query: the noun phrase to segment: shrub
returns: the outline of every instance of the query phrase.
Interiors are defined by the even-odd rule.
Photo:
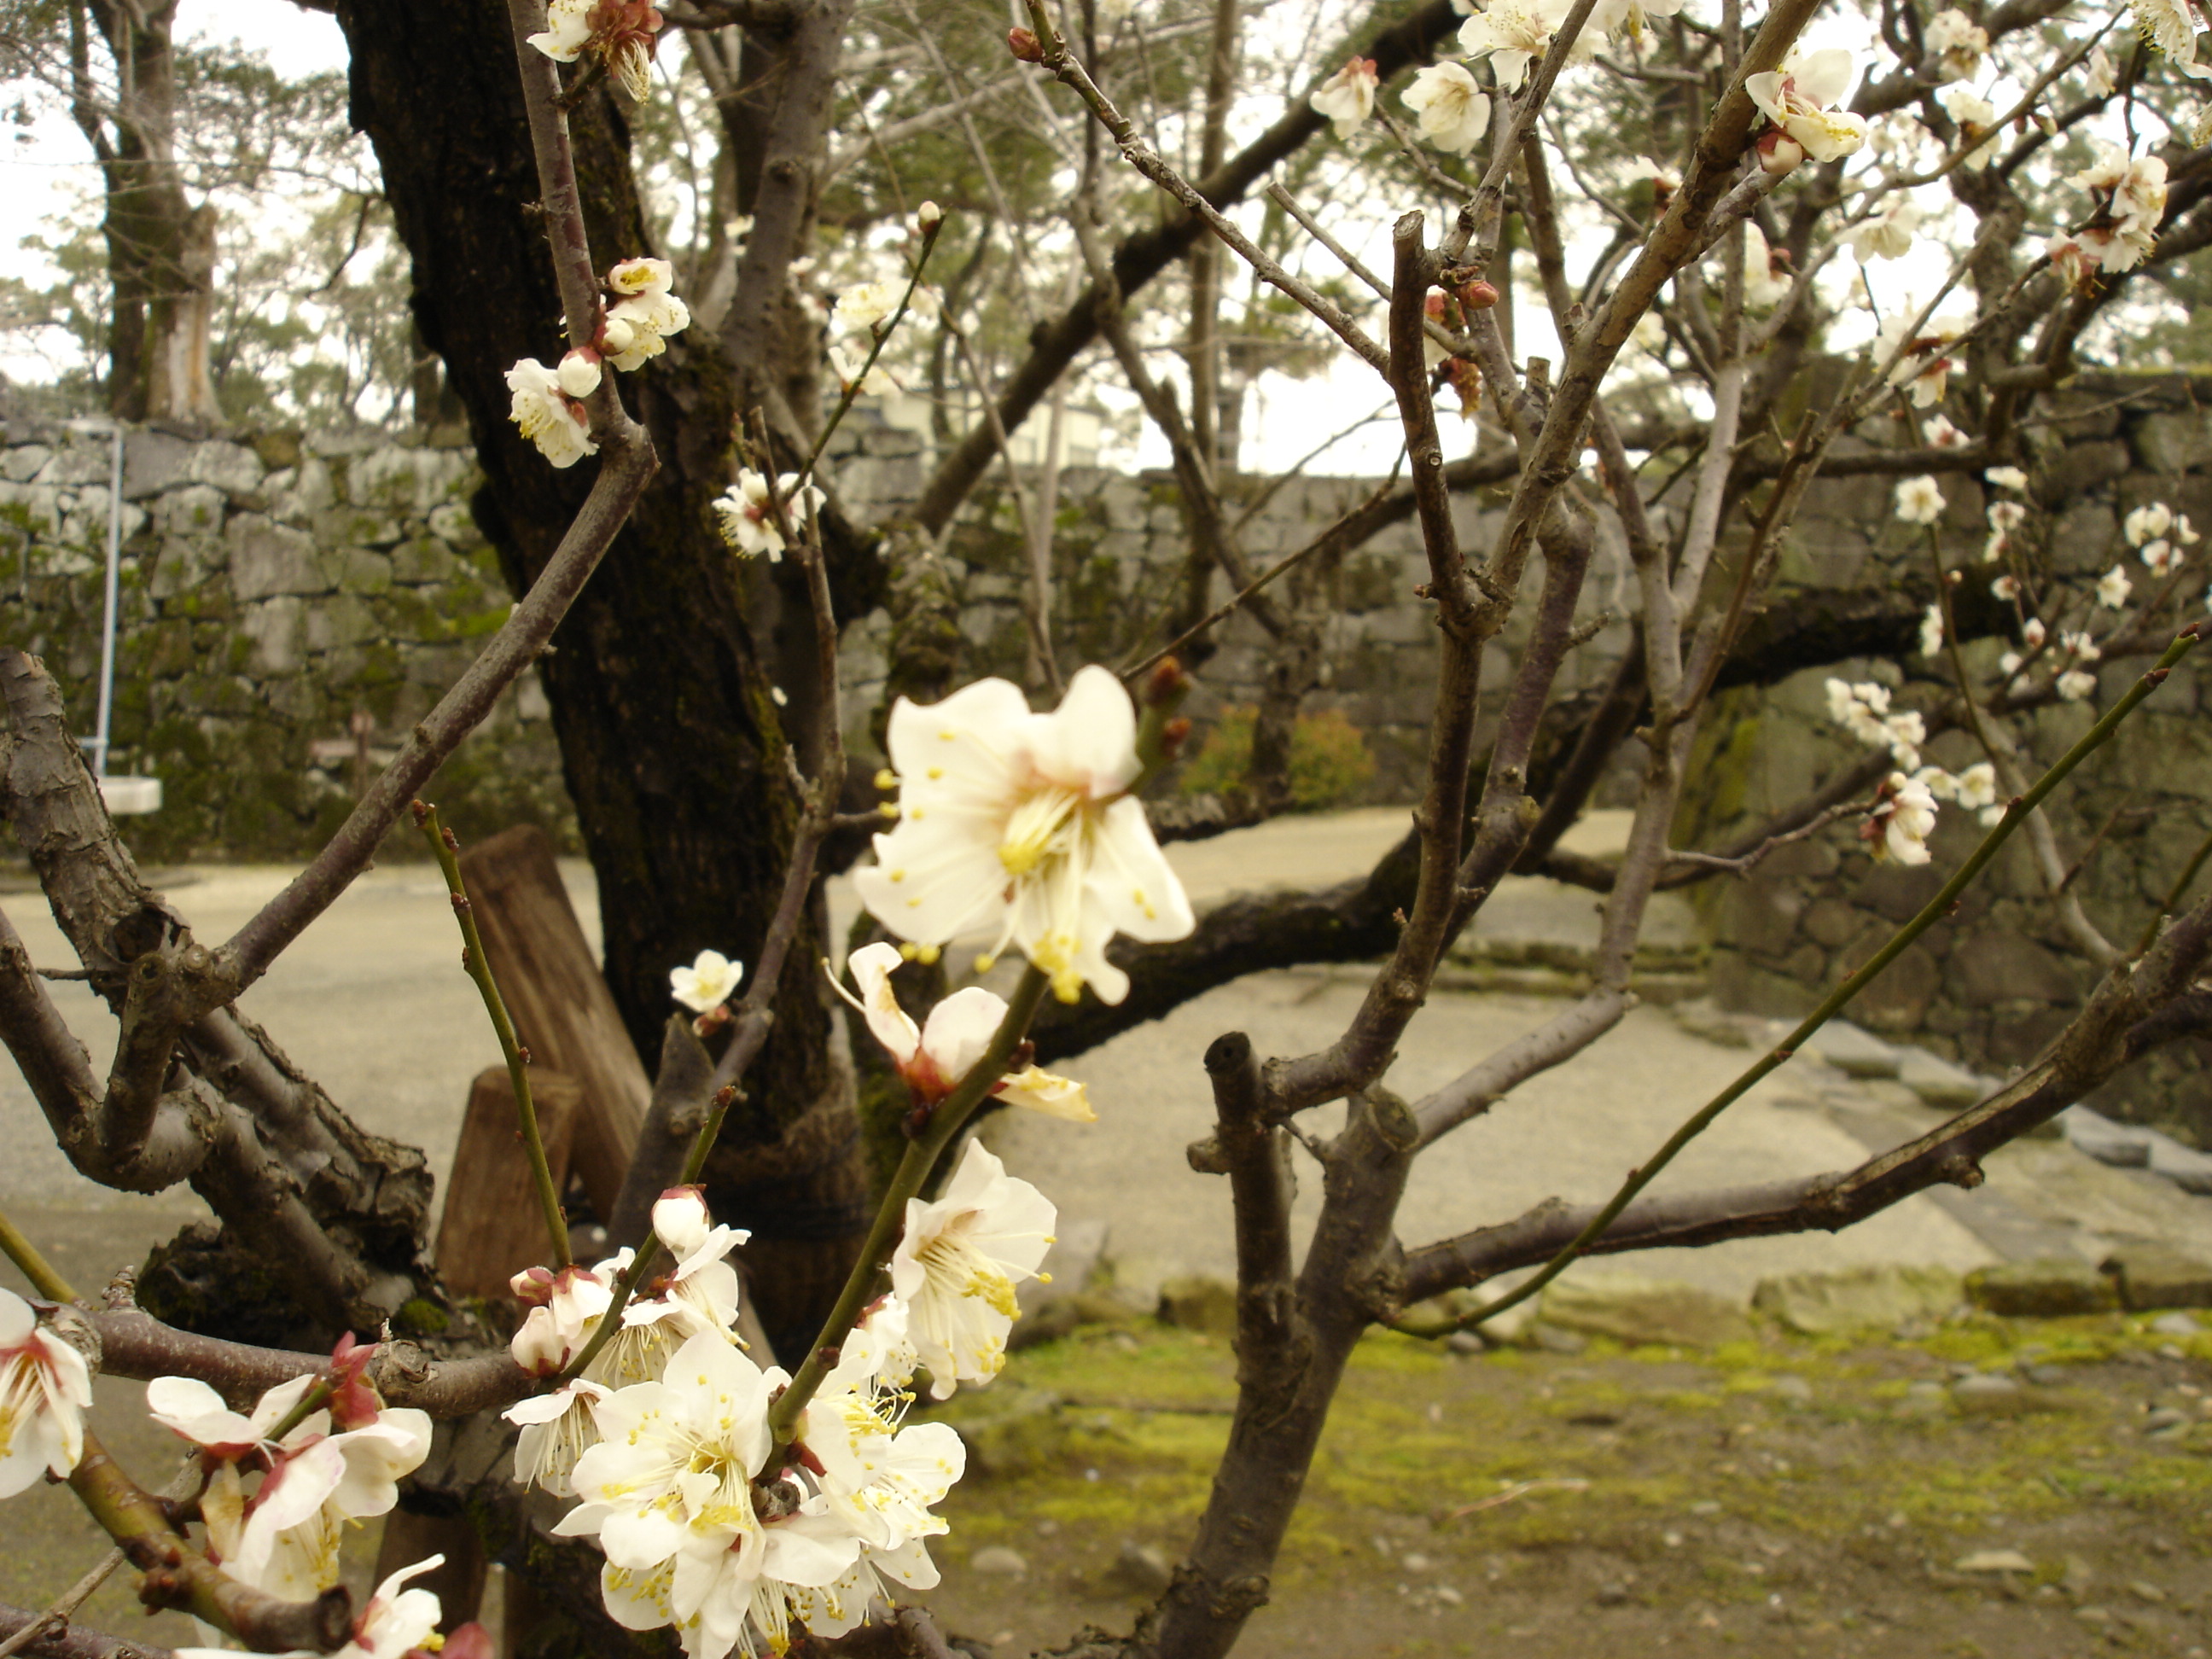
[[[1360,799],[1372,783],[1376,765],[1360,731],[1340,711],[1332,709],[1300,716],[1293,727],[1290,773],[1292,810],[1305,811],[1326,810]],[[1249,766],[1256,708],[1240,705],[1225,710],[1184,771],[1178,787],[1182,793],[1224,793],[1242,785]]]

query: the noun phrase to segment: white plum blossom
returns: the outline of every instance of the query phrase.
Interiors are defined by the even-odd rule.
[[[228,1577],[286,1601],[310,1601],[338,1581],[338,1547],[347,1522],[390,1512],[398,1501],[397,1480],[420,1466],[429,1448],[431,1427],[427,1413],[410,1408],[375,1410],[358,1426],[334,1435],[328,1409],[312,1412],[276,1444],[263,1438],[301,1401],[318,1379],[308,1374],[268,1390],[241,1424],[205,1383],[182,1377],[156,1378],[148,1388],[149,1404],[156,1419],[204,1447],[214,1467],[201,1503],[212,1554]],[[264,1461],[268,1468],[250,1498],[244,1493],[240,1460],[249,1455]],[[250,1443],[240,1448],[240,1434],[252,1436]]]
[[[1377,87],[1376,65],[1373,60],[1355,56],[1311,94],[1308,102],[1316,112],[1331,121],[1339,141],[1347,140],[1370,118]]]
[[[1883,722],[1888,709],[1890,696],[1889,689],[1875,683],[1851,684],[1832,678],[1825,682],[1829,715],[1858,741],[1870,745],[1887,746],[1889,734]]]
[[[605,283],[610,292],[623,297],[637,297],[669,293],[674,281],[674,268],[671,261],[652,257],[640,256],[617,262],[608,272]]]
[[[1923,475],[1905,480],[1897,486],[1894,493],[1895,508],[1898,517],[1905,522],[1932,526],[1942,517],[1947,501],[1933,477]]]
[[[2057,693],[2062,700],[2069,702],[2084,701],[2094,693],[2097,684],[2096,676],[2079,668],[2067,671],[2057,677],[2054,684]]]
[[[611,1302],[611,1278],[573,1264],[556,1273],[543,1267],[532,1267],[515,1274],[509,1282],[514,1293],[530,1306],[530,1311],[510,1341],[511,1356],[520,1368],[534,1376],[549,1376],[562,1371],[588,1341]]]
[[[2102,653],[2086,630],[2062,630],[2060,635],[2060,648],[2069,655],[2085,664],[2100,660]]]
[[[1941,403],[1947,391],[1948,373],[1954,366],[1948,349],[1966,331],[1966,322],[1953,319],[1930,320],[1917,332],[1909,332],[1917,312],[1911,304],[1882,325],[1872,348],[1877,365],[1898,356],[1887,376],[1890,386],[1907,391],[1915,407],[1931,408]]]
[[[1856,151],[1865,141],[1867,128],[1864,118],[1838,108],[1849,92],[1856,71],[1850,52],[1831,48],[1800,56],[1793,52],[1779,70],[1752,75],[1744,88],[1774,128],[1760,143],[1761,163],[1769,172],[1790,172],[1807,156],[1821,162],[1838,161]]]
[[[1462,64],[1449,62],[1423,68],[1401,95],[1401,101],[1419,114],[1419,126],[1421,136],[1440,150],[1464,155],[1486,134],[1491,117],[1491,103],[1473,76]]]
[[[1956,802],[1963,808],[1977,811],[1984,826],[1993,826],[2002,815],[2003,809],[1996,804],[1996,777],[1993,764],[1986,760],[1961,769],[1954,779]]]
[[[15,1293],[0,1288],[0,1498],[17,1495],[45,1475],[64,1478],[74,1470],[82,1454],[83,1414],[92,1403],[91,1381],[85,1358],[73,1346],[40,1326],[32,1306]]]
[[[514,1451],[514,1480],[522,1485],[536,1484],[553,1496],[574,1496],[573,1469],[582,1452],[599,1441],[592,1407],[612,1392],[599,1383],[580,1377],[552,1392],[527,1398],[507,1408],[501,1415],[521,1427]]]
[[[704,1333],[686,1341],[670,1359],[665,1376],[623,1388],[593,1406],[602,1438],[577,1458],[572,1479],[580,1502],[554,1528],[559,1534],[597,1536],[605,1556],[601,1593],[610,1615],[627,1628],[644,1630],[675,1624],[692,1659],[719,1659],[740,1645],[756,1651],[745,1629],[763,1578],[798,1578],[827,1585],[846,1572],[858,1555],[858,1540],[824,1540],[800,1514],[767,1526],[756,1509],[752,1486],[772,1448],[766,1413],[774,1392],[790,1380],[781,1370],[763,1371],[729,1342]]]
[[[596,352],[586,349],[571,349],[563,356],[556,371],[556,378],[562,392],[571,398],[580,400],[596,391],[603,377],[600,357]]]
[[[2017,578],[2008,574],[1998,577],[1991,582],[1990,590],[1993,597],[2002,602],[2012,603],[2019,600],[2021,590]]]
[[[921,1101],[933,1102],[945,1098],[981,1059],[1009,1012],[1006,1000],[980,986],[965,987],[937,1003],[920,1029],[898,1005],[889,975],[906,959],[897,947],[878,941],[854,951],[847,963],[861,994],[856,999],[832,977],[839,994],[863,1014],[872,1033],[890,1054],[900,1075]],[[1000,1099],[1072,1121],[1096,1121],[1081,1083],[1045,1072],[1033,1064],[1001,1078],[990,1092]]]
[[[402,1588],[410,1580],[442,1566],[446,1557],[437,1554],[393,1572],[377,1585],[356,1624],[352,1638],[331,1659],[397,1659],[428,1644],[443,1614],[439,1596],[428,1589]]]
[[[1942,648],[1945,633],[1942,611],[1939,605],[1932,604],[1924,608],[1919,630],[1919,646],[1921,655],[1933,657]]]
[[[829,353],[831,365],[842,389],[855,391],[855,396],[880,397],[896,395],[903,389],[899,380],[879,361],[871,364],[868,350],[865,346],[831,343]]]
[[[2118,88],[2118,74],[2114,64],[2100,45],[2093,46],[2086,60],[2086,89],[2091,97],[2108,98]]]
[[[1014,1285],[1035,1275],[1053,1241],[1056,1209],[1034,1186],[1006,1174],[1000,1159],[971,1139],[940,1200],[908,1200],[902,1233],[890,1265],[893,1292],[908,1309],[908,1340],[932,1376],[933,1397],[948,1398],[960,1382],[988,1382],[1004,1365],[1006,1339],[1018,1312]]]
[[[804,1413],[800,1438],[811,1458],[816,1486],[829,1513],[860,1540],[860,1557],[848,1578],[810,1595],[792,1595],[793,1608],[817,1634],[836,1635],[857,1622],[860,1610],[890,1582],[912,1588],[930,1588],[938,1577],[923,1541],[948,1529],[944,1520],[932,1512],[965,1470],[965,1445],[951,1425],[935,1422],[902,1428],[915,1356],[907,1336],[908,1310],[895,1296],[880,1303],[842,1344],[840,1357]]]
[[[741,470],[735,483],[713,503],[725,543],[745,556],[763,554],[773,562],[780,561],[786,545],[773,512],[766,477],[748,468]],[[802,486],[797,474],[781,474],[776,487],[784,501],[786,513],[794,531],[803,526],[810,504],[817,508],[827,501],[823,491],[810,483]]]
[[[1983,476],[1986,483],[1996,488],[2022,491],[2026,490],[2029,481],[2027,474],[2017,466],[2005,465],[1986,469]],[[1995,507],[1991,510],[1994,519]]]
[[[1680,13],[1684,0],[1598,0],[1585,27],[1585,33],[1595,37],[1625,35],[1632,40],[1641,40],[1651,17],[1673,17]]]
[[[1954,8],[1938,12],[1928,23],[1923,38],[1927,50],[1936,61],[1944,79],[1954,81],[1968,79],[1975,75],[1990,45],[1987,32]]]
[[[860,902],[895,933],[921,946],[939,946],[969,931],[992,933],[990,958],[1013,946],[1050,977],[1054,995],[1073,1002],[1087,981],[1103,1002],[1120,1003],[1129,988],[1126,973],[1105,959],[1105,944],[1117,932],[1144,941],[1182,939],[1195,924],[1187,896],[1153,838],[1140,804],[1128,792],[1140,774],[1134,707],[1112,672],[1093,665],[1077,672],[1055,714],[1032,714],[1019,689],[1006,680],[983,679],[929,707],[899,699],[890,715],[887,747],[900,784],[898,825],[875,841],[877,863],[854,874]]]
[[[526,37],[527,43],[556,62],[574,63],[591,38],[592,31],[589,17],[596,0],[548,0],[546,30]]]
[[[1516,90],[1522,83],[1532,63],[1549,50],[1553,36],[1571,8],[1564,0],[1492,0],[1486,9],[1475,12],[1459,30],[1459,49],[1470,58],[1490,56],[1498,86],[1505,91]],[[1587,28],[1574,50],[1577,57],[1588,56],[1595,48]]]
[[[690,325],[690,314],[684,302],[671,293],[641,294],[622,301],[609,308],[602,333],[607,360],[624,372],[633,371],[665,349],[665,337],[682,331]]]
[[[2069,180],[2088,192],[2099,206],[2100,222],[2074,234],[2076,263],[2111,273],[2130,270],[2148,258],[2155,246],[2158,226],[2166,210],[2168,191],[2166,161],[2149,155],[2132,160],[2118,145],[2100,144],[2098,162]],[[2061,262],[2055,247],[2052,253],[2054,265]]]
[[[523,359],[508,370],[505,380],[512,394],[510,416],[525,437],[533,443],[556,468],[565,469],[598,449],[590,434],[588,417],[579,399],[564,389],[561,374],[533,359]]]
[[[2030,652],[2039,650],[2045,644],[2046,632],[2044,623],[2038,618],[2030,617],[2022,626],[2022,641]]]
[[[1942,413],[1938,413],[1929,417],[1923,432],[1923,441],[1927,447],[1938,449],[1960,448],[1967,447],[1971,442],[1970,437]]]
[[[2143,563],[2156,575],[2163,576],[2168,574],[2184,556],[2172,541],[2161,538],[2144,544],[2140,550],[2140,556]]]
[[[2186,0],[2130,0],[2138,33],[2179,66],[2187,69],[2194,66],[2196,50],[2196,19]]]
[[[2025,504],[2016,501],[2000,500],[1990,504],[1986,513],[1990,531],[1982,552],[1983,562],[1993,562],[1999,558],[2027,517],[2027,509]]]
[[[2132,586],[2123,565],[2116,563],[2096,583],[2097,601],[2102,606],[2116,610],[2124,609]]]
[[[735,993],[743,977],[744,965],[713,949],[702,950],[690,967],[678,966],[669,972],[672,999],[697,1013],[703,1014],[724,1003]]]
[[[1744,226],[1744,297],[1747,304],[1759,308],[1770,308],[1786,301],[1794,285],[1787,267],[1780,263],[1757,223],[1747,218]]]
[[[1845,234],[1841,239],[1863,260],[1899,258],[1909,252],[1913,244],[1915,231],[1925,216],[1905,194],[1893,195],[1881,211]]]
[[[1961,128],[1961,143],[1967,151],[1960,165],[1969,171],[1984,170],[1995,158],[1998,141],[1994,131],[1997,115],[1996,106],[1963,87],[1945,87],[1937,95],[1937,101]]]
[[[905,285],[888,281],[871,281],[853,285],[839,292],[832,313],[833,323],[846,332],[869,331],[896,313]]]
[[[1927,740],[1923,716],[1917,711],[1889,712],[1890,691],[1877,683],[1850,684],[1834,678],[1825,682],[1829,715],[1857,741],[1873,747],[1887,748],[1899,764],[1910,769],[1919,766],[1918,749]]]
[[[1925,784],[1901,771],[1893,771],[1878,791],[1876,805],[1862,825],[1860,833],[1876,860],[1913,866],[1929,863],[1931,856],[1924,842],[1937,822],[1936,801]]]
[[[2139,547],[2154,539],[2166,537],[2172,528],[2174,519],[2170,507],[2162,501],[2153,501],[2130,510],[2123,520],[2124,536],[2130,545]]]

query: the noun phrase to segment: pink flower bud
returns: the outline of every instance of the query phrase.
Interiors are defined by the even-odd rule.
[[[1025,27],[1018,27],[1008,30],[1007,40],[1010,52],[1017,60],[1040,64],[1043,60],[1043,51],[1038,38],[1034,32]]]

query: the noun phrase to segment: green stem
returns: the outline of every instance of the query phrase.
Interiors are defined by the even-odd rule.
[[[871,349],[856,378],[843,391],[840,400],[818,436],[805,464],[796,476],[802,487],[806,483],[831,437],[856,400],[868,374],[905,315],[945,221],[941,219],[922,229],[922,246],[911,270],[908,284],[898,307],[884,327],[872,337]],[[769,462],[772,473],[772,458],[763,456],[764,462]]]
[[[2163,682],[2175,664],[2198,643],[2197,623],[2184,629],[2150,670],[2023,795],[2010,802],[2002,817],[1933,898],[1861,969],[1844,981],[1789,1035],[1680,1127],[1649,1162],[1634,1170],[1582,1232],[1530,1279],[1464,1322],[1477,1325],[1538,1293],[1600,1238],[1625,1209],[1685,1147],[1754,1085],[1791,1058],[1820,1028],[1849,1003],[1923,933],[1943,917],[2013,832],[2086,757],[2107,741],[2123,720]]]
[[[494,978],[458,864],[458,840],[440,823],[436,807],[416,800],[412,806],[415,820],[428,841],[445,877],[465,945],[463,967],[477,986],[502,1050],[514,1094],[520,1129],[557,1269],[571,1265],[567,1222],[546,1155],[528,1078],[528,1061]]]
[[[0,1248],[41,1296],[56,1302],[70,1303],[76,1300],[76,1293],[64,1277],[50,1265],[33,1244],[4,1214],[0,1214]]]
[[[951,1094],[937,1106],[921,1137],[910,1141],[885,1194],[855,1265],[817,1341],[792,1382],[770,1408],[769,1422],[778,1454],[794,1439],[804,1409],[836,1361],[843,1341],[877,1292],[903,1227],[908,1200],[918,1194],[948,1146],[1004,1074],[1050,984],[1049,977],[1033,965],[1027,968],[990,1046]],[[777,1467],[773,1454],[769,1467]]]
[[[2141,957],[2156,940],[2160,923],[2168,916],[2177,912],[2182,899],[2192,884],[2209,856],[2212,856],[2212,834],[2208,834],[2152,918],[2136,949],[2135,956]]]

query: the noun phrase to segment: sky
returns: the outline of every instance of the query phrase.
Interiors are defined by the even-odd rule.
[[[1386,404],[1387,391],[1371,368],[1341,352],[1322,374],[1304,380],[1264,376],[1246,415],[1245,470],[1276,472],[1303,463],[1314,473],[1372,475],[1389,470],[1401,442],[1397,422],[1388,416],[1360,428],[1309,463],[1306,457],[1325,439]],[[182,40],[233,40],[265,52],[277,70],[290,76],[345,66],[347,48],[334,17],[277,0],[181,0],[177,32]],[[0,185],[12,208],[11,222],[27,230],[63,209],[70,187],[92,184],[92,164],[81,135],[56,111],[0,147]],[[1378,203],[1370,223],[1343,234],[1372,269],[1389,269],[1389,227],[1398,209]],[[1933,288],[1943,262],[1929,246],[1924,257],[1876,270],[1886,294]],[[1524,291],[1517,319],[1522,352],[1558,354],[1547,317]],[[1134,449],[1108,453],[1109,464],[1166,466],[1168,449],[1149,422],[1125,422],[1141,432]],[[0,244],[0,273],[52,280],[42,258],[9,239]],[[1848,43],[1842,20],[1827,16],[1808,34],[1808,48]],[[45,367],[35,356],[12,356],[0,345],[0,374],[39,379]],[[1462,453],[1475,435],[1474,427],[1449,416],[1442,424],[1448,451]],[[1134,408],[1134,399],[1115,386],[1101,399],[1116,413]],[[1311,266],[1314,274],[1334,274],[1334,261],[1322,255]],[[1439,222],[1430,228],[1432,240],[1443,231]]]

